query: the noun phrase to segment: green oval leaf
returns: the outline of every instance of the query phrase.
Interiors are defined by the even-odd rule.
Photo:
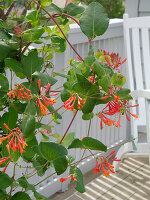
[[[88,38],[92,39],[103,34],[107,29],[109,24],[109,20],[106,13],[104,13],[104,9],[102,5],[100,3],[96,2],[92,2],[85,10],[82,15],[79,21],[80,22],[80,26],[82,31]]]
[[[19,192],[15,193],[12,197],[11,200],[31,200],[31,199],[28,194],[27,194],[24,192]]]
[[[64,157],[60,157],[56,159],[53,163],[56,171],[57,173],[57,175],[59,175],[65,172],[68,166],[68,162],[66,158],[66,156],[62,156]]]
[[[76,5],[72,3],[68,4],[64,9],[64,12],[72,16],[74,16],[82,13],[85,9],[84,7]]]
[[[126,82],[126,78],[121,74],[114,73],[110,81],[111,81],[112,84],[118,87],[122,87],[125,83]]]
[[[22,124],[22,130],[24,137],[25,138],[26,138],[30,137],[35,129],[35,117],[31,115],[30,116],[26,115],[27,116],[24,116]]]
[[[0,171],[0,181],[1,185],[0,183],[0,189],[4,189],[8,187],[12,184],[12,180],[7,174],[3,173]]]
[[[107,145],[106,147],[103,143],[96,139],[89,137],[84,137],[82,140],[82,144],[88,149],[94,150],[105,151],[106,153],[107,149]]]
[[[8,91],[9,87],[9,83],[7,78],[2,74],[0,74],[0,91]]]
[[[5,61],[5,65],[13,71],[16,72],[21,72],[22,73],[23,72],[23,68],[21,63],[15,59],[10,58],[6,58]]]
[[[39,146],[40,151],[43,156],[46,160],[53,161],[60,157],[62,157],[68,154],[67,149],[63,146],[59,144],[57,144],[53,142],[41,142]]]
[[[75,138],[69,146],[68,149],[77,148],[84,148],[84,147],[81,140],[80,140],[76,138],[76,140]]]
[[[44,28],[31,28],[33,29],[29,29],[25,31],[24,32],[23,38],[29,42],[32,42],[30,41],[34,42],[38,40],[42,35],[45,31]]]
[[[23,66],[23,71],[25,75],[31,77],[34,72],[37,71],[41,71],[43,62],[43,59],[40,57],[38,57],[38,53],[35,51],[31,51],[27,56],[23,55],[22,57],[22,61],[21,59]]]
[[[81,148],[93,150],[105,151],[106,153],[107,149],[107,145],[106,147],[103,143],[96,139],[89,137],[85,137],[81,140],[77,139],[73,140],[73,141],[69,147],[68,148],[68,149],[77,148]]]
[[[32,75],[34,79],[34,81],[38,82],[39,79],[41,79],[41,85],[43,86],[48,84],[49,82],[52,86],[53,85],[58,81],[56,79],[46,74],[44,74],[40,72],[36,72],[32,74]]]
[[[76,183],[76,187],[75,188],[78,192],[83,193],[85,192],[85,189],[83,181],[83,175],[80,169],[75,166],[71,166],[73,167],[70,167],[70,176],[72,174],[76,174],[75,178],[77,179]]]
[[[102,66],[98,61],[95,61],[93,65],[93,69],[97,76],[100,78],[105,74],[105,70]]]

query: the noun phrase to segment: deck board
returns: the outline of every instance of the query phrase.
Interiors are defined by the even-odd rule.
[[[73,189],[73,185],[71,186],[67,192],[63,193],[56,194],[52,197],[49,199],[54,200],[150,200],[150,166],[148,161],[148,157],[145,156],[141,157],[133,156],[131,157],[127,157],[120,163],[119,170],[115,174],[111,174],[109,178],[107,178],[102,175],[99,176],[94,178],[93,180],[86,184],[85,189],[86,187],[86,192],[82,194],[81,194]],[[90,173],[86,177],[90,177]],[[88,180],[85,181],[88,182]]]

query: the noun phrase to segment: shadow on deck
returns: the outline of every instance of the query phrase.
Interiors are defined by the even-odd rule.
[[[54,195],[49,199],[54,200],[149,200],[150,198],[150,166],[148,162],[148,157],[144,156],[140,157],[131,156],[123,159],[122,163],[120,163],[119,170],[115,174],[111,174],[109,178],[107,178],[101,175],[96,177],[92,172],[89,173],[85,175],[85,184],[86,192],[82,194],[79,193],[74,190],[74,185],[72,184],[70,185],[68,190],[64,193],[58,193]]]

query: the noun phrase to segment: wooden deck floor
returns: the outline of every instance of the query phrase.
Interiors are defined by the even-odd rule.
[[[150,166],[148,162],[148,157],[144,156],[145,157],[139,157],[131,156],[133,157],[128,157],[124,159],[121,163],[119,167],[119,171],[114,174],[111,174],[109,178],[107,178],[101,175],[102,176],[95,177],[89,173],[89,174],[85,176],[86,182],[88,182],[85,187],[86,187],[86,192],[82,194],[81,194],[73,189],[73,185],[70,186],[68,191],[64,193],[58,193],[54,195],[54,196],[49,199],[54,200],[150,200]],[[92,181],[90,180],[93,179]]]

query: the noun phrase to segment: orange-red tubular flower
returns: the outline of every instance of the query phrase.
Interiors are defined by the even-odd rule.
[[[17,97],[17,99],[23,99],[21,100],[26,99],[30,99],[31,97],[31,91],[27,89],[24,85],[20,84],[16,84],[14,89],[6,94],[11,98],[13,98]]]
[[[14,151],[18,151],[16,150],[20,151],[21,155],[24,151],[25,153],[24,149],[27,145],[24,140],[23,135],[21,131],[18,127],[12,130],[4,123],[5,128],[9,130],[11,132],[8,135],[8,136],[0,138],[0,142],[1,144],[4,140],[8,139],[8,144],[6,146],[9,152],[10,155],[10,148]]]
[[[80,97],[79,96],[77,93],[75,94],[73,94],[68,100],[64,102],[64,107],[73,111],[74,110],[74,106],[77,98],[77,108],[79,109],[84,106],[82,104],[86,103],[85,102],[85,98],[83,99]]]
[[[47,115],[49,110],[46,108],[50,105],[54,105],[52,104],[56,103],[56,99],[54,98],[49,98],[47,97],[54,96],[55,96],[59,94],[60,93],[56,93],[49,95],[47,93],[49,90],[51,86],[51,85],[52,84],[48,83],[45,91],[43,95],[42,93],[43,91],[43,87],[41,87],[41,79],[38,80],[39,91],[39,95],[37,96],[37,100],[36,105],[39,105],[41,112],[42,115]],[[42,103],[41,101],[42,99]]]
[[[100,168],[98,166],[98,161],[96,159],[96,167],[94,169],[93,173],[95,174],[99,172],[100,172]]]
[[[60,178],[60,182],[62,183],[70,178],[71,178],[73,182],[77,181],[77,180],[74,175],[71,175],[66,178]]]
[[[98,156],[96,162],[96,167],[94,169],[93,173],[97,173],[101,171],[100,170],[101,168],[103,172],[105,177],[109,177],[109,173],[110,175],[109,170],[111,173],[115,173],[114,168],[114,166],[108,162],[113,161],[121,161],[121,160],[116,158],[115,155],[115,150],[113,150],[109,155],[105,157],[103,156]],[[100,160],[100,164],[98,164],[98,160]]]
[[[36,104],[37,106],[38,104],[42,115],[47,115],[49,111],[46,107],[47,106],[44,106],[39,98],[38,97]]]

